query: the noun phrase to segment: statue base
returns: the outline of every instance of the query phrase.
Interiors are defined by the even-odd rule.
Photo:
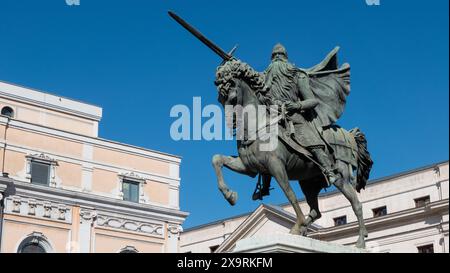
[[[244,239],[237,242],[235,247],[232,253],[368,253],[368,251],[351,246],[346,246],[314,239],[302,236],[278,233],[269,236],[259,237],[258,236]]]

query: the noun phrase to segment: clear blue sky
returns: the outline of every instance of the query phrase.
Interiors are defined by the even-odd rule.
[[[448,159],[449,143],[449,71],[448,0],[423,1],[382,1],[380,6],[367,6],[365,0],[275,1],[169,1],[81,0],[81,6],[67,6],[64,0],[41,1],[1,0],[0,7],[0,79],[103,106],[104,114],[100,129],[101,137],[175,154],[183,157],[181,169],[181,208],[192,213],[184,225],[188,227],[249,211],[260,205],[250,199],[255,183],[254,179],[226,172],[226,179],[230,186],[239,192],[240,198],[235,207],[230,207],[217,190],[216,179],[210,162],[213,154],[220,153],[230,155],[236,154],[235,143],[230,141],[172,141],[168,131],[173,120],[168,114],[174,104],[192,105],[192,96],[201,96],[204,104],[216,104],[217,94],[212,80],[220,59],[167,16],[167,10],[174,10],[226,50],[237,44],[241,45],[235,55],[260,71],[268,65],[271,49],[276,42],[281,42],[287,47],[291,61],[301,67],[309,67],[319,62],[335,45],[340,45],[339,60],[352,65],[352,89],[345,113],[339,123],[346,128],[360,127],[366,134],[375,164],[371,178],[376,178]],[[266,202],[277,204],[286,200],[277,186]],[[298,193],[298,184],[292,184]]]

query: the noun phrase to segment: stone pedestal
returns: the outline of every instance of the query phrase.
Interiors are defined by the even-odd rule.
[[[280,234],[282,233],[261,237],[257,236],[240,240],[236,244],[236,246],[233,251],[235,253],[368,253],[368,251],[354,247],[341,245],[305,237],[288,234]]]

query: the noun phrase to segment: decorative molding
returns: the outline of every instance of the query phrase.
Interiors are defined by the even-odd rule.
[[[144,189],[144,184],[146,184],[146,179],[142,176],[138,174],[133,171],[130,172],[122,173],[118,175],[119,179],[118,194],[117,193],[118,197],[119,198],[123,200],[123,180],[127,180],[133,182],[139,183],[139,198],[138,202],[141,203],[148,203],[149,199],[145,194]]]
[[[49,218],[51,217],[52,207],[50,202],[44,202],[43,205],[44,209],[44,213],[43,217]]]
[[[42,161],[49,164],[53,164],[57,165],[57,161],[47,155],[43,153],[39,153],[37,154],[28,155],[26,156],[27,160],[29,158],[33,160],[40,161]]]
[[[146,179],[142,176],[138,174],[133,171],[129,172],[119,174],[119,177],[122,179],[127,179],[138,182],[142,183],[146,183],[145,182]]]
[[[68,211],[68,209],[64,204],[60,204],[58,207],[58,219],[61,220],[65,220],[66,211]]]
[[[440,166],[438,165],[436,165],[433,169],[435,177],[438,178],[439,178],[441,174],[440,170]]]
[[[5,198],[5,205],[4,212],[8,214],[14,214],[26,216],[31,217],[41,218],[45,218],[51,220],[55,220],[60,222],[71,223],[71,209],[64,204],[49,202],[51,201],[38,200],[34,198],[27,198],[15,195],[13,196],[9,196]]]
[[[183,233],[183,229],[181,225],[175,224],[169,224],[167,228],[167,229],[169,233],[175,235],[179,235],[182,231]]]
[[[139,251],[133,246],[127,246],[123,248],[118,251],[118,253],[139,253]]]
[[[43,153],[37,153],[39,154],[34,154],[26,155],[25,157],[27,162],[26,163],[26,173],[25,178],[29,181],[27,182],[31,182],[31,165],[33,161],[42,163],[47,164],[50,166],[49,180],[49,186],[51,187],[55,187],[59,186],[56,180],[56,166],[58,166],[58,164],[56,160]]]
[[[79,206],[89,208],[95,208],[99,211],[118,213],[126,215],[132,215],[140,221],[146,221],[149,219],[165,222],[177,223],[181,224],[189,214],[189,213],[163,205],[150,203],[146,204],[139,203],[127,202],[107,196],[103,196],[91,193],[77,192],[65,189],[46,187],[16,180],[13,179],[17,196],[25,196],[37,200],[47,200],[53,203],[64,204],[68,206]],[[11,181],[9,179],[4,179],[0,176],[0,188]],[[38,204],[36,212],[40,209],[43,213],[42,203]],[[10,206],[12,209],[12,201],[10,200]],[[10,198],[11,196],[4,198]]]
[[[91,222],[91,223],[97,219],[97,213],[95,210],[87,209],[81,209],[80,212],[80,223],[82,224],[87,222]]]
[[[12,198],[13,208],[12,207],[12,212],[19,213],[20,213],[21,209],[21,203],[22,201],[20,197],[16,196]]]
[[[112,228],[117,229],[130,231],[142,233],[151,235],[155,235],[161,237],[164,235],[163,230],[163,225],[161,224],[145,222],[138,221],[127,219],[106,215],[99,215],[97,219],[97,226]]]
[[[28,202],[29,207],[28,211],[28,215],[32,215],[32,216],[36,215],[36,207],[37,205],[36,200],[32,199],[29,199]]]
[[[40,232],[32,232],[31,234],[27,235],[25,239],[21,241],[20,245],[17,248],[17,253],[21,253],[23,248],[28,245],[31,244],[36,244],[43,248],[47,254],[53,252],[53,249],[48,239],[45,235]]]

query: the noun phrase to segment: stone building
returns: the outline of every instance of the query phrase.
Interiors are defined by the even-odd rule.
[[[370,181],[359,197],[363,205],[363,212],[369,236],[366,242],[368,250],[374,252],[439,252],[449,253],[449,162],[447,161],[382,178]],[[266,238],[278,233],[287,234],[295,221],[295,215],[290,205],[269,205],[262,204],[253,212],[187,229],[181,234],[181,252],[232,252],[238,241],[248,239],[253,237]],[[339,244],[353,246],[357,240],[358,226],[350,204],[340,192],[333,191],[322,194],[319,198],[319,207],[323,216],[315,222],[309,232],[309,237]],[[305,201],[301,199],[300,203],[303,213],[309,212],[309,208]]]
[[[0,189],[0,252],[178,252],[181,226],[188,214],[180,210],[179,203],[180,179],[179,175],[180,157],[105,139],[98,137],[98,128],[102,115],[102,108],[89,104],[0,81],[0,162],[1,166]]]

